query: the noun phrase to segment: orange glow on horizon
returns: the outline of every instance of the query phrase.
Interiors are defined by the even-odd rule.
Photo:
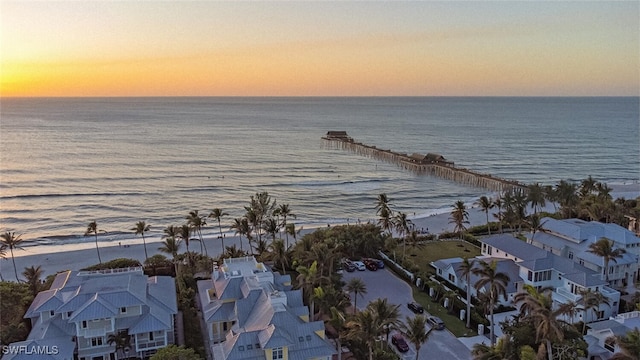
[[[534,8],[548,17],[531,22],[516,9],[532,4],[513,4],[509,18],[492,23],[455,4],[375,4],[385,11],[371,13],[368,22],[358,22],[335,11],[339,4],[300,4],[279,7],[279,24],[263,13],[253,11],[248,4],[190,4],[185,11],[192,16],[174,20],[168,4],[116,4],[94,5],[112,11],[95,25],[87,18],[81,21],[82,26],[96,26],[85,34],[77,32],[80,25],[66,24],[55,31],[2,14],[2,57],[0,63],[0,95],[4,97],[29,96],[396,96],[519,95],[638,95],[639,62],[638,19],[633,16],[618,19],[627,7],[638,8],[638,4],[617,4],[609,15],[601,15],[603,5],[591,4],[593,13],[577,13],[574,20],[562,15],[562,11],[573,14],[572,4],[556,4],[559,14]],[[201,11],[213,17],[224,10],[257,19],[255,25],[244,19],[244,29],[219,17],[216,21],[192,20]],[[322,18],[300,13],[294,15],[309,17],[308,24],[292,16],[283,16],[299,8],[318,8],[334,17]],[[13,4],[10,10],[29,17],[34,10],[59,11],[43,4]],[[398,6],[402,15],[417,17],[406,24],[388,23],[388,7]],[[65,16],[88,15],[75,9],[90,6],[65,3]],[[466,21],[460,21],[454,16],[446,21],[436,16],[440,6]],[[50,18],[45,11],[36,16],[50,27],[64,19]],[[478,4],[480,12],[501,13],[505,8]],[[150,17],[138,17],[162,7],[156,17],[165,19],[166,26]],[[340,4],[364,13],[369,11],[355,4]],[[121,6],[132,13],[125,16],[119,13]]]

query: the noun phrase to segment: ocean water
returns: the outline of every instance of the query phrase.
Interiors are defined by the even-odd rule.
[[[377,194],[387,193],[396,210],[418,215],[447,211],[456,200],[471,202],[488,191],[409,172],[390,164],[322,146],[321,136],[330,130],[345,130],[358,141],[399,152],[439,153],[462,167],[528,183],[554,184],[561,179],[578,181],[590,175],[609,184],[637,183],[640,175],[639,98],[599,98],[90,98],[2,99],[0,105],[0,229],[15,231],[34,244],[56,244],[91,241],[82,236],[89,222],[95,220],[109,235],[101,241],[115,241],[142,219],[152,225],[152,233],[159,234],[165,226],[182,224],[189,211],[198,209],[204,215],[217,206],[230,214],[223,222],[242,215],[251,195],[266,190],[279,203],[289,203],[299,227],[374,219]],[[218,231],[213,219],[209,231]]]

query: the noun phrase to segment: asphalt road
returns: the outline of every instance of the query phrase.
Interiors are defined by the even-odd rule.
[[[410,286],[404,281],[397,277],[393,272],[389,271],[385,268],[377,271],[357,271],[349,273],[345,271],[343,275],[343,281],[348,282],[351,278],[360,277],[367,286],[367,294],[359,295],[357,301],[358,310],[366,307],[368,303],[379,298],[387,298],[389,303],[400,305],[401,319],[404,321],[407,316],[412,317],[416,315],[407,308],[407,304],[413,301],[412,291]],[[471,359],[470,351],[451,333],[447,329],[439,331],[434,330],[426,343],[422,345],[419,359],[423,360],[436,359],[452,359],[467,360]],[[411,349],[409,353],[415,354],[415,348],[409,343]],[[428,309],[425,309],[425,316],[428,316]],[[353,303],[354,293],[350,294]],[[411,359],[415,359],[414,355]]]

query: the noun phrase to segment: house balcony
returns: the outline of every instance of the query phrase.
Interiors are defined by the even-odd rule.
[[[618,298],[618,300],[620,296],[620,292],[609,287],[605,286],[604,286],[599,289],[599,290],[605,297],[610,298]]]
[[[559,302],[564,303],[568,301],[577,302],[582,298],[582,296],[578,294],[574,294],[564,288],[557,288],[554,292],[554,300],[558,301]]]
[[[136,343],[136,351],[140,351],[156,349],[158,348],[167,346],[167,344],[164,338],[153,341],[139,342]]]

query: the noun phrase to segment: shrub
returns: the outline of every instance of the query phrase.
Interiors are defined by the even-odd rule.
[[[99,270],[114,269],[134,267],[139,267],[143,265],[137,260],[133,259],[122,258],[118,258],[101,264],[97,264],[80,270],[87,271],[94,271]]]

